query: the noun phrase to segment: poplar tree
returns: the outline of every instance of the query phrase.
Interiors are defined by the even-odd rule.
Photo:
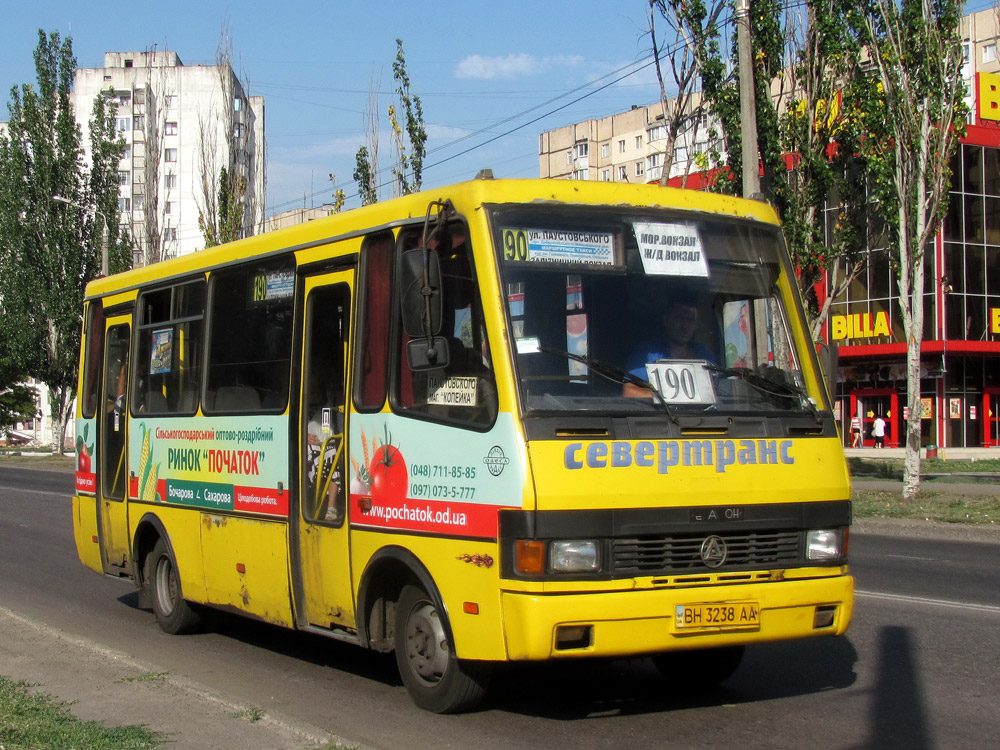
[[[865,69],[859,68],[849,102],[850,114],[865,131],[860,143],[882,218],[888,226],[899,305],[907,347],[906,363],[908,420],[906,429],[903,497],[910,498],[919,492],[921,419],[920,365],[924,326],[925,262],[948,206],[952,176],[951,159],[965,131],[967,113],[962,68],[964,56],[960,23],[963,5],[955,0],[863,0],[862,4],[849,6],[846,13],[858,47],[868,50]]]
[[[34,57],[37,82],[12,88],[10,96],[8,133],[0,138],[0,325],[7,355],[16,361],[20,370],[48,386],[55,450],[60,451],[75,391],[80,339],[82,306],[85,284],[100,274],[103,222],[107,219],[109,268],[113,272],[126,269],[131,259],[131,244],[119,226],[117,169],[125,144],[114,136],[115,105],[108,94],[97,97],[91,119],[92,165],[84,164],[80,129],[71,105],[71,91],[76,64],[71,39],[40,30]],[[67,205],[53,200],[58,195],[77,205]]]
[[[398,102],[389,105],[387,111],[390,123],[393,152],[393,163],[391,170],[394,197],[420,191],[422,184],[423,163],[426,153],[427,136],[420,97],[411,92],[411,83],[407,72],[402,39],[396,39],[397,53],[393,65],[393,72],[397,85]],[[356,163],[352,176],[358,187],[358,193],[363,206],[378,202],[379,182],[378,149],[379,145],[378,110],[378,93],[373,81],[370,92],[366,126],[367,145],[359,147],[355,155]]]
[[[393,64],[393,72],[397,85],[397,93],[399,97],[399,108],[390,105],[389,114],[396,145],[396,163],[392,170],[401,195],[420,191],[422,184],[423,161],[426,153],[427,134],[424,123],[420,97],[411,93],[409,77],[406,68],[403,43],[401,39],[396,39],[397,51],[396,58]],[[402,125],[398,122],[401,114]]]

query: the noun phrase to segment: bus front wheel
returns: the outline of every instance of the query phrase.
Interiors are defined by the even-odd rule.
[[[460,660],[455,656],[439,612],[434,602],[420,587],[408,585],[402,589],[396,608],[395,637],[395,654],[400,676],[411,697],[419,707],[437,713],[455,713],[471,709],[481,701],[485,694],[489,673],[487,665]]]
[[[160,537],[154,546],[146,569],[149,571],[153,608],[157,621],[162,630],[170,634],[190,633],[198,629],[201,623],[201,615],[188,604],[182,597],[176,565],[164,539]]]
[[[745,651],[745,646],[726,646],[699,650],[664,652],[653,657],[654,664],[663,677],[667,679],[672,686],[688,689],[702,690],[710,688],[730,677],[739,666]]]

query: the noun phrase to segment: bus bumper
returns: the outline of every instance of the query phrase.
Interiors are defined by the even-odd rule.
[[[547,594],[503,592],[503,618],[509,660],[539,660],[556,658],[636,656],[674,650],[749,644],[821,635],[841,635],[846,631],[853,611],[854,579],[846,574],[833,577],[803,579],[720,587],[659,589],[616,592]],[[680,606],[690,612],[700,608],[701,613],[729,611],[730,604],[738,610],[757,606],[760,622],[754,625],[681,625],[676,615]]]

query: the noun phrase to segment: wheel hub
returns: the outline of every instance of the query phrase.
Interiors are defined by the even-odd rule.
[[[449,656],[447,639],[437,611],[431,604],[425,602],[415,608],[407,622],[406,639],[406,655],[415,673],[426,682],[433,683],[439,682],[447,668]]]

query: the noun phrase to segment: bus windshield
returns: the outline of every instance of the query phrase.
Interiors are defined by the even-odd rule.
[[[808,394],[791,334],[791,321],[777,283],[783,271],[780,228],[752,222],[664,210],[500,207],[491,213],[523,407],[528,412],[576,412],[635,413],[665,409],[671,416],[688,413],[816,413],[816,400]]]

